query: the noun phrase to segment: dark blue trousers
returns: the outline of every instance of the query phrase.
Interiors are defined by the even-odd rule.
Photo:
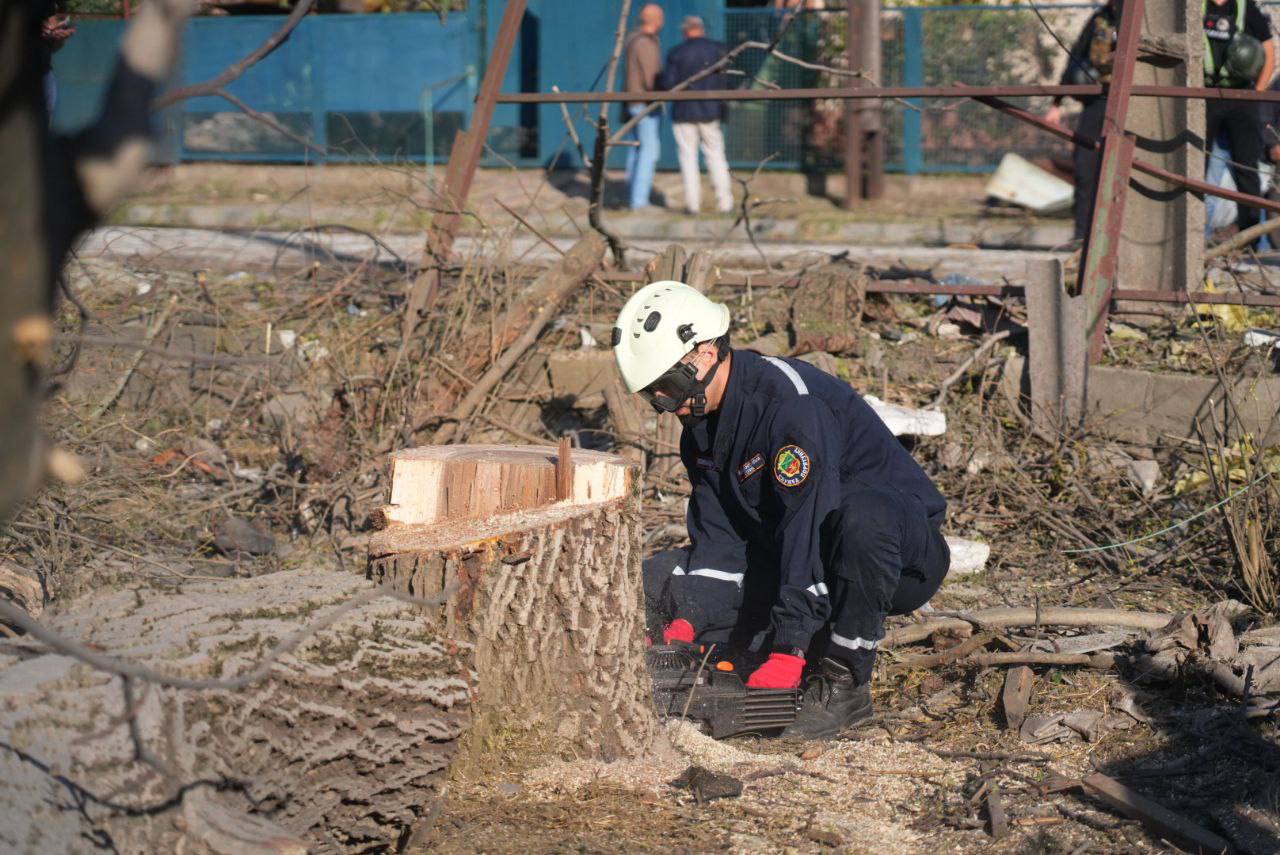
[[[841,508],[823,521],[822,546],[831,616],[811,641],[806,658],[811,662],[827,656],[843,660],[860,682],[869,681],[887,615],[906,614],[923,606],[938,590],[948,570],[950,555],[937,520],[929,520],[919,499],[890,488],[866,487],[849,491]],[[768,650],[769,613],[777,597],[778,569],[767,543],[751,547],[743,585],[706,586],[697,591],[702,611],[710,615],[707,626],[695,627],[700,639],[746,649]],[[654,638],[679,609],[670,585],[675,567],[689,567],[685,548],[657,553],[644,562],[644,580],[649,626]]]

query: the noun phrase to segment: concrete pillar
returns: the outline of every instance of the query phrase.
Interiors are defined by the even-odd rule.
[[[1204,202],[1188,191],[1170,187],[1162,181],[1134,172],[1126,204],[1120,252],[1118,286],[1122,288],[1176,290],[1198,287],[1203,275]],[[1134,85],[1203,86],[1201,3],[1197,0],[1146,0]],[[1126,128],[1137,137],[1137,158],[1191,178],[1204,179],[1204,101],[1198,100],[1161,99],[1142,97],[1132,99]]]

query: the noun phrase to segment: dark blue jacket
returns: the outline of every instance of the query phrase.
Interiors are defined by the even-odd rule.
[[[692,486],[687,518],[691,546],[688,568],[680,568],[670,585],[678,616],[687,619],[700,632],[716,624],[715,603],[723,603],[734,585],[739,599],[749,571],[776,574],[776,594],[769,617],[775,647],[805,647],[830,614],[823,557],[824,524],[852,490],[869,487],[897,490],[917,499],[932,522],[941,526],[947,503],[926,474],[866,402],[846,382],[802,361],[761,356],[751,351],[735,350],[720,410],[683,431],[680,452]]]
[[[666,63],[660,77],[661,88],[667,91],[721,59],[726,54],[726,47],[720,42],[702,37],[697,37],[683,42],[668,53]],[[725,103],[718,101],[679,101],[673,103],[673,122],[693,122],[722,121],[725,117]],[[725,75],[719,71],[689,86],[690,90],[720,90],[728,88]]]

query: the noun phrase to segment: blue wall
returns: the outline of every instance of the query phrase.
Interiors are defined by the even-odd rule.
[[[305,17],[284,44],[226,88],[252,108],[274,114],[282,123],[320,146],[333,145],[337,150],[328,160],[359,160],[407,153],[370,147],[369,139],[391,149],[408,141],[422,157],[424,96],[430,90],[438,122],[444,118],[460,124],[470,112],[479,55],[479,29],[471,16],[454,14],[444,23],[435,14],[327,15]],[[318,157],[300,145],[245,122],[225,99],[213,96],[189,99],[160,118],[165,132],[165,148],[183,159],[295,160]],[[87,123],[97,113],[124,26],[123,21],[89,20],[78,23],[77,35],[53,58],[59,91],[54,126],[69,132]],[[189,24],[175,85],[208,80],[247,54],[281,26],[283,16],[198,17]],[[234,121],[241,134],[203,135],[192,135],[191,126],[216,114],[225,114]],[[437,134],[447,140],[436,153],[438,160],[447,154],[448,134]]]
[[[467,12],[450,14],[443,23],[433,14],[314,15],[305,18],[287,42],[231,85],[229,91],[253,108],[270,113],[297,134],[329,149],[322,155],[247,118],[222,98],[189,99],[158,118],[163,130],[162,158],[189,160],[363,161],[397,159],[445,161],[455,132],[465,126],[506,5],[505,0],[469,0]],[[916,84],[988,81],[994,55],[980,34],[999,30],[1019,44],[1043,28],[1026,7],[942,6],[886,9],[885,83]],[[600,89],[614,39],[618,4],[613,0],[528,0],[527,12],[503,86],[505,92]],[[890,168],[910,172],[989,171],[1005,149],[1031,153],[1030,131],[973,103],[961,103],[945,112],[920,113],[887,103],[885,112],[890,141]],[[734,104],[726,134],[731,164],[748,169],[772,154],[771,168],[832,167],[806,138],[804,109],[791,102]],[[97,113],[125,22],[113,20],[80,20],[77,33],[53,59],[60,93],[54,125],[65,132],[84,125]],[[499,105],[488,140],[487,164],[579,166],[558,105]],[[195,19],[188,28],[184,58],[173,84],[207,80],[257,47],[285,19],[280,16],[228,16]],[[767,38],[779,19],[771,8],[725,9],[723,0],[663,0],[667,22],[660,36],[665,51],[680,42],[679,21],[686,14],[702,15],[713,38]],[[794,24],[783,47],[799,56],[819,49],[819,17]],[[571,105],[570,112],[585,146],[591,147],[599,105]],[[805,85],[805,73],[774,63],[766,76],[786,86]],[[675,146],[664,110],[662,168],[675,168]],[[965,147],[952,145],[949,118],[977,142]],[[742,67],[759,72],[759,54],[741,59]],[[611,125],[617,127],[623,108],[610,106]],[[613,151],[610,164],[621,165],[627,149]]]

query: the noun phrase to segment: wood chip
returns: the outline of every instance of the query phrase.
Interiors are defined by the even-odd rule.
[[[1007,835],[1009,829],[1007,816],[1004,809],[998,786],[992,785],[987,793],[986,803],[991,835],[993,840],[998,840]]]
[[[1035,677],[1034,673],[1030,667],[1023,665],[1011,668],[1007,673],[1001,696],[1006,725],[1009,730],[1015,730],[1021,727],[1026,718]]]

